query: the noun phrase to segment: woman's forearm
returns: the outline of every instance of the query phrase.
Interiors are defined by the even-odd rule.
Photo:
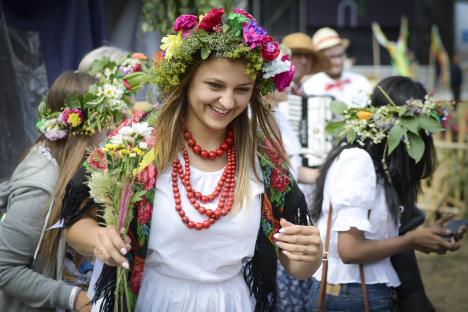
[[[85,256],[93,256],[93,252],[96,238],[99,227],[98,223],[92,218],[87,217],[82,219],[78,221],[69,228],[65,230],[65,237],[69,245],[79,253]]]
[[[338,233],[338,249],[340,257],[345,264],[360,264],[376,262],[389,257],[405,249],[412,248],[413,243],[410,235],[406,234],[405,235],[392,238],[379,240],[374,240],[366,239],[361,231],[354,228],[352,228],[348,231]]]

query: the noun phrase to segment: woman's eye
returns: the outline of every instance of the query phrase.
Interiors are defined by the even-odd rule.
[[[246,88],[237,88],[237,91],[241,93],[246,93],[250,91],[250,88],[244,87]]]
[[[210,88],[215,89],[217,90],[222,88],[222,85],[217,83],[209,83],[211,82],[207,83],[210,87]]]

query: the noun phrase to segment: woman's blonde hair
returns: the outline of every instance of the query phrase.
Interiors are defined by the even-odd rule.
[[[247,108],[232,121],[231,125],[235,135],[236,157],[237,161],[236,168],[236,187],[234,200],[233,211],[238,211],[245,201],[250,199],[249,170],[252,170],[256,177],[261,180],[257,175],[256,162],[259,130],[264,134],[265,138],[271,142],[278,156],[287,161],[287,157],[284,151],[278,126],[274,118],[260,93],[257,78],[250,102],[250,116]],[[156,143],[156,166],[159,172],[166,170],[184,147],[183,129],[182,125],[187,109],[187,92],[189,84],[199,66],[204,61],[198,60],[187,71],[180,84],[172,88],[165,93],[162,100],[163,105],[159,108],[155,123]],[[242,62],[240,59],[232,62]]]
[[[83,163],[86,150],[90,140],[90,136],[69,134],[65,138],[55,141],[49,141],[42,134],[38,139],[36,144],[41,144],[48,148],[54,158],[57,162],[59,170],[59,174],[55,189],[55,193],[52,195],[53,203],[50,214],[47,228],[59,221],[63,194],[67,184],[71,180]],[[46,101],[48,108],[54,112],[61,111],[64,106],[65,98],[70,94],[81,95],[86,93],[91,85],[96,82],[96,79],[88,74],[75,72],[65,72],[56,79],[49,90]],[[42,243],[41,253],[44,258],[44,263],[49,267],[54,264],[59,239],[60,235],[60,231],[54,230],[47,230]]]

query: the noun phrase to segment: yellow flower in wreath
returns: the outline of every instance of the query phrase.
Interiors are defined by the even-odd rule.
[[[360,111],[356,113],[356,114],[360,121],[361,120],[369,120],[374,114],[374,113],[366,111]]]

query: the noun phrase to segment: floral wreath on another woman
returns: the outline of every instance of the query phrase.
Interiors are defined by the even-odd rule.
[[[130,97],[136,94],[144,85],[147,81],[150,67],[147,57],[141,53],[134,53],[122,58],[119,62],[115,62],[106,57],[93,62],[90,73],[98,78],[98,82],[90,86],[88,92],[80,96],[76,95],[66,96],[64,108],[59,112],[51,112],[44,99],[38,106],[38,119],[36,126],[39,130],[48,140],[53,141],[63,139],[69,134],[74,135],[78,134],[91,135],[122,120],[129,111],[133,105]]]

